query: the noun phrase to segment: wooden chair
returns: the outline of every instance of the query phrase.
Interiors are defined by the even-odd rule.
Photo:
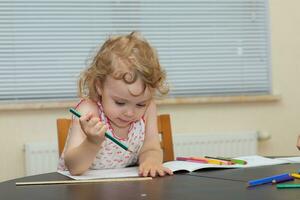
[[[161,135],[161,147],[163,151],[163,158],[164,162],[174,160],[173,142],[172,137],[171,123],[169,114],[167,114],[157,115],[158,131]]]
[[[59,157],[62,154],[65,144],[68,134],[71,123],[71,119],[61,118],[60,118],[56,120],[57,125],[57,129],[58,143]]]
[[[174,160],[174,153],[173,148],[172,133],[171,128],[170,115],[168,114],[164,114],[162,115],[158,115],[157,119],[158,125],[158,131],[161,135],[161,145],[163,152],[163,158],[164,162]],[[60,118],[61,119],[57,119],[57,130],[59,155],[61,155],[62,151],[63,151],[66,140],[68,133],[71,121],[70,119]]]

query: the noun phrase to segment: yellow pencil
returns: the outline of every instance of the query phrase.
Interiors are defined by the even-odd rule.
[[[205,160],[206,163],[210,164],[223,165],[224,163],[222,161],[218,160],[205,158],[197,157],[190,157],[195,160],[200,160],[201,161]]]
[[[291,176],[297,179],[300,179],[300,174],[294,173],[292,173]]]
[[[224,163],[222,161],[211,159],[207,159],[209,164],[223,165]]]

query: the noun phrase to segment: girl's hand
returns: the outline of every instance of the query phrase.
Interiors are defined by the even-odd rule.
[[[156,161],[153,159],[148,159],[144,161],[146,162],[141,163],[139,167],[139,175],[142,176],[146,177],[147,176],[156,177],[156,175],[160,176],[164,176],[168,174],[169,175],[173,175],[173,172],[169,169],[165,167],[160,163]]]
[[[92,113],[88,113],[88,114],[82,116],[79,120],[81,128],[87,137],[87,139],[91,142],[95,144],[97,144],[101,143],[104,139],[105,133],[107,129],[107,126],[103,123],[102,123],[98,117],[93,117]]]

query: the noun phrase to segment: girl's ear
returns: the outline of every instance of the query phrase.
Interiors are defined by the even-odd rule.
[[[100,87],[98,86],[96,86],[97,94],[100,96],[102,96],[102,91]]]
[[[102,90],[101,86],[100,81],[96,81],[96,90],[98,95],[101,96],[102,96]]]

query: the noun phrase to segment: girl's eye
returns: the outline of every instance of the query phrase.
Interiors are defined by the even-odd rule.
[[[145,104],[137,104],[138,107],[145,107],[147,105]]]
[[[115,101],[115,105],[116,104],[121,106],[126,104],[123,102]]]

